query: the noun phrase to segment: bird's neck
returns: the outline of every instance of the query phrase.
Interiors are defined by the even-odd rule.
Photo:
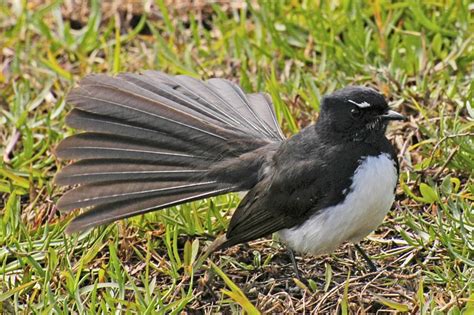
[[[386,142],[387,140],[385,136],[385,128],[375,129],[365,129],[354,131],[340,131],[334,130],[331,126],[327,124],[323,121],[319,121],[313,126],[314,132],[321,141],[332,144],[339,144],[350,143],[355,144],[359,143],[365,145],[378,146],[381,144]]]

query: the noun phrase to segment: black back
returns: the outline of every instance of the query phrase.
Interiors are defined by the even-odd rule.
[[[299,225],[320,210],[335,205],[344,200],[352,183],[352,178],[362,159],[367,156],[376,156],[387,152],[396,162],[396,153],[384,134],[388,122],[381,120],[379,116],[389,109],[384,97],[374,90],[362,87],[349,87],[323,98],[320,116],[316,124],[307,127],[297,134],[281,143],[277,150],[268,151],[267,163],[263,164],[260,180],[244,199],[232,218],[227,235],[227,242],[221,248],[267,235],[285,228],[291,228]]]

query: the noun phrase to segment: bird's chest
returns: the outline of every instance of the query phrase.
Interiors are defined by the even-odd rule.
[[[387,153],[376,156],[369,156],[363,159],[357,168],[352,179],[352,183],[345,193],[345,198],[339,204],[320,210],[303,224],[294,228],[279,231],[280,236],[290,247],[299,252],[317,255],[330,252],[346,241],[357,242],[377,228],[392,205],[394,198],[394,191],[397,180],[397,172],[394,162]]]

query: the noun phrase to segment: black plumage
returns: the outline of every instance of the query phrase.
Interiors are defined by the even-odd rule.
[[[68,101],[75,106],[67,118],[67,125],[85,131],[65,139],[57,148],[57,157],[76,161],[56,175],[56,182],[61,185],[80,185],[67,192],[58,202],[58,207],[65,211],[85,207],[85,212],[74,219],[67,229],[70,233],[135,215],[229,192],[249,191],[232,217],[226,237],[218,247],[220,248],[251,240],[285,229],[297,227],[315,214],[344,200],[361,158],[386,153],[396,161],[395,152],[384,135],[388,120],[402,118],[390,112],[383,96],[371,89],[360,87],[349,87],[323,98],[320,118],[316,124],[310,126],[286,140],[277,121],[271,101],[263,94],[246,94],[236,85],[224,79],[212,79],[205,82],[186,76],[171,76],[157,71],[146,71],[142,74],[122,74],[116,77],[101,75],[88,76],[69,94]]]

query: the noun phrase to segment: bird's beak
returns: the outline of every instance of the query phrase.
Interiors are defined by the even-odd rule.
[[[401,114],[397,112],[392,110],[389,110],[383,114],[378,117],[380,117],[384,120],[406,120],[406,117]]]

